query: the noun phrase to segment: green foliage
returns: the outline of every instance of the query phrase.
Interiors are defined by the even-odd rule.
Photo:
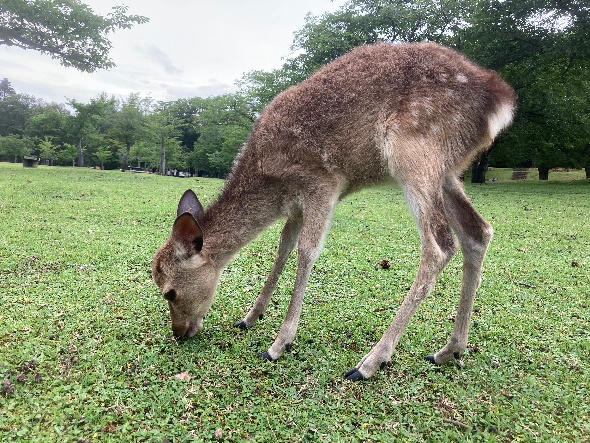
[[[38,147],[40,154],[41,158],[47,160],[53,164],[53,160],[56,154],[56,148],[51,141],[46,135],[45,138],[39,143]]]
[[[14,95],[16,93],[10,82],[7,78],[3,78],[0,82],[0,99],[3,99],[10,95]]]
[[[381,41],[406,42],[427,40],[454,45],[458,29],[464,26],[474,2],[461,0],[440,1],[422,0],[409,1],[401,0],[351,0],[338,11],[317,17],[309,15],[303,28],[296,32],[292,49],[304,51],[299,57],[300,63],[313,71],[359,45]]]
[[[9,94],[0,100],[0,136],[6,136],[11,134],[20,135],[24,135],[26,124],[33,115],[38,104],[38,100],[30,95],[22,94]]]
[[[3,0],[0,6],[0,45],[16,46],[21,48],[37,50],[59,60],[63,66],[71,66],[81,71],[92,72],[96,70],[113,67],[114,63],[107,57],[112,45],[108,38],[109,34],[117,29],[131,28],[135,24],[141,24],[148,21],[147,17],[135,15],[127,15],[128,6],[115,6],[109,14],[102,16],[94,13],[91,8],[78,0]]]
[[[128,166],[130,150],[133,145],[144,139],[147,128],[147,118],[146,116],[150,109],[152,100],[149,98],[142,99],[138,93],[131,93],[128,98],[120,103],[117,111],[117,115],[113,116],[113,120],[108,132],[109,137],[121,143],[124,147],[122,169],[126,170]]]
[[[241,80],[236,82],[240,90],[240,94],[248,100],[250,106],[254,112],[260,113],[263,109],[277,94],[304,79],[307,75],[301,75],[294,69],[283,69],[276,69],[270,72],[258,70],[249,72],[244,75]]]
[[[228,173],[239,150],[246,139],[252,127],[254,119],[251,111],[245,100],[239,95],[228,94],[221,96],[204,99],[202,111],[196,117],[196,123],[199,129],[199,137],[194,146],[194,151],[191,158],[191,165],[197,170],[213,176],[221,177]]]
[[[224,183],[214,179],[176,179],[152,175],[41,166],[33,170],[0,163],[0,224],[6,227],[0,237],[0,380],[5,380],[0,398],[0,441],[182,442],[211,440],[219,428],[224,441],[402,441],[407,442],[586,441],[589,434],[590,352],[589,318],[590,241],[588,181],[504,182],[466,187],[476,206],[493,225],[496,232],[484,265],[483,281],[477,297],[464,369],[451,365],[433,367],[421,358],[442,346],[449,336],[458,298],[461,264],[460,255],[454,258],[439,279],[431,297],[424,302],[397,347],[393,364],[365,383],[350,383],[340,375],[368,351],[390,322],[415,275],[419,251],[419,238],[400,189],[376,188],[347,197],[338,205],[334,222],[310,280],[298,334],[292,351],[273,364],[257,359],[256,353],[270,345],[287,309],[297,257],[291,257],[264,319],[245,332],[231,326],[248,311],[271,267],[281,225],[275,225],[244,249],[223,273],[217,297],[200,336],[179,343],[172,339],[166,305],[149,275],[153,253],[169,233],[179,195],[191,186],[207,206]],[[375,269],[375,263],[387,257],[393,263],[389,270]],[[579,177],[578,173],[561,173],[556,178]],[[511,171],[494,171],[502,178]]]
[[[16,135],[10,135],[3,137],[0,136],[0,158],[11,160],[15,159],[13,160],[16,162],[22,160],[22,157],[29,154],[32,149],[32,142],[30,139],[22,138]]]
[[[102,144],[94,154],[95,157],[98,161],[101,168],[102,169],[104,169],[105,162],[108,162],[113,159],[113,153],[112,149],[108,146]]]
[[[68,143],[64,143],[56,152],[56,160],[57,164],[61,165],[65,165],[67,166],[71,165],[73,166],[78,153],[76,146]]]
[[[75,100],[71,100],[67,103],[74,108],[75,114],[69,117],[68,126],[71,136],[78,148],[78,166],[85,166],[85,153],[89,148],[92,152],[104,143],[104,136],[113,123],[113,117],[116,112],[116,100],[112,97],[109,98],[105,93],[95,99],[91,99],[89,103],[82,103]]]
[[[25,131],[29,137],[39,140],[49,137],[57,143],[67,141],[67,123],[69,114],[66,110],[59,106],[45,106],[39,110],[39,113],[35,114],[26,122]]]

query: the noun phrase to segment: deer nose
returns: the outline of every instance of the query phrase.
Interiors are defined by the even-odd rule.
[[[198,321],[194,323],[190,323],[188,329],[185,334],[186,337],[189,338],[194,336],[199,333],[202,329],[202,321]]]
[[[185,338],[189,329],[189,327],[188,322],[184,324],[178,325],[174,325],[173,323],[172,327],[173,337],[176,339],[180,339]]]
[[[199,333],[202,329],[202,320],[195,322],[187,322],[179,326],[175,326],[173,325],[172,329],[173,335],[175,339],[180,339],[189,338],[194,336]]]

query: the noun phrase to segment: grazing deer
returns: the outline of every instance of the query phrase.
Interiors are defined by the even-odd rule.
[[[234,326],[247,329],[263,316],[289,254],[297,246],[297,274],[287,314],[273,345],[259,356],[273,361],[291,346],[297,330],[305,289],[314,263],[319,254],[338,200],[361,188],[391,181],[399,182],[419,230],[421,242],[421,255],[417,276],[388,329],[376,345],[344,377],[353,381],[369,378],[388,361],[418,305],[430,294],[437,276],[458,249],[456,237],[463,253],[463,277],[459,306],[450,340],[440,351],[425,358],[438,365],[461,357],[466,347],[474,295],[480,283],[482,263],[494,230],[475,210],[464,191],[458,176],[477,156],[487,150],[496,136],[511,123],[515,106],[515,92],[493,72],[480,68],[455,51],[432,43],[394,45],[382,43],[360,47],[321,68],[307,80],[279,94],[261,114],[234,167],[219,198],[205,211],[194,193],[189,190],[181,197],[170,237],[154,255],[153,276],[169,306],[174,336],[190,337],[201,331],[203,319],[212,303],[221,270],[239,250],[275,220],[286,217],[274,265],[251,310]]]

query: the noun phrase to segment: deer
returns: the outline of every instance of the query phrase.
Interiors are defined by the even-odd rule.
[[[420,234],[420,257],[415,279],[389,326],[372,349],[343,377],[351,381],[366,380],[390,362],[395,347],[420,303],[431,293],[437,277],[458,250],[462,251],[462,280],[457,312],[449,341],[437,352],[424,357],[436,366],[461,359],[466,348],[475,294],[481,283],[482,266],[494,229],[474,208],[459,177],[477,157],[488,150],[498,135],[512,123],[516,105],[515,91],[495,72],[481,67],[453,49],[434,43],[379,43],[360,46],[318,69],[308,79],[279,93],[259,115],[251,133],[237,156],[219,197],[205,210],[192,190],[187,190],[180,199],[170,235],[153,256],[152,276],[169,306],[173,335],[177,338],[190,338],[202,330],[204,318],[213,302],[221,271],[241,249],[277,220],[285,220],[272,268],[250,311],[233,326],[246,330],[262,319],[289,256],[297,247],[297,268],[292,294],[283,323],[272,345],[257,356],[273,362],[293,346],[308,280],[322,247],[339,199],[365,187],[388,184],[400,186]]]

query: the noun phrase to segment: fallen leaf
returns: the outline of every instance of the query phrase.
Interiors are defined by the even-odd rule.
[[[189,380],[193,378],[187,371],[185,371],[178,374],[174,375],[174,377],[180,380]]]

